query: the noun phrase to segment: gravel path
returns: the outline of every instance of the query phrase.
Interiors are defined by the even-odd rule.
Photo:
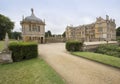
[[[120,84],[120,70],[115,68],[110,67],[102,64],[98,63],[82,58],[75,56],[72,55],[68,53],[65,49],[65,44],[63,43],[54,43],[52,44],[43,44],[39,45],[39,53],[42,58],[49,63],[49,65],[53,67],[56,71],[57,72],[66,80],[67,84]]]

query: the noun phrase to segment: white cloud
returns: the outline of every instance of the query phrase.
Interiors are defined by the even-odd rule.
[[[15,26],[13,30],[14,31],[22,32],[21,31],[21,29],[20,22],[15,22]]]
[[[5,1],[1,0],[0,7],[0,12],[5,15],[6,15],[12,19],[15,23],[15,27],[14,31],[20,31],[21,26],[20,25],[20,21],[23,14],[25,17],[31,15],[30,9],[33,8],[34,8],[35,12],[35,15],[43,20],[44,18],[46,21],[46,31],[49,30],[53,31],[51,32],[56,34],[59,33],[63,33],[66,27],[66,26],[71,24],[74,26],[76,26],[86,24],[90,24],[95,21],[97,16],[105,17],[106,14],[111,15],[109,16],[113,18],[116,20],[117,28],[120,24],[120,10],[119,12],[120,7],[118,3],[120,2],[120,0],[110,0],[108,4],[108,1],[106,0],[91,0],[93,1],[87,0],[37,0],[37,2],[36,2],[33,0],[29,0],[29,2],[30,3],[26,5],[26,4],[28,1],[20,0],[21,1],[13,0],[11,4],[11,1],[3,0]],[[15,4],[18,3],[20,4]]]

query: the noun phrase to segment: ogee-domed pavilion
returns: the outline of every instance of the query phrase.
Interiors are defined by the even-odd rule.
[[[23,41],[33,41],[41,43],[44,43],[45,41],[45,22],[43,21],[39,18],[35,16],[34,11],[35,10],[31,9],[31,16],[28,16],[24,18],[23,19],[20,23],[22,27],[22,35]]]

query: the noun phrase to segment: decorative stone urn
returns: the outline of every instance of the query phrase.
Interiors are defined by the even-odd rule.
[[[10,63],[14,61],[12,59],[11,56],[12,58],[11,53],[10,51],[8,52],[4,52],[4,51],[0,53],[0,63]]]

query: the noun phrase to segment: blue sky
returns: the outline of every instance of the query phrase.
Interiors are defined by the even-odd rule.
[[[23,14],[24,16],[24,17],[32,15],[30,9],[33,8],[36,16],[42,19],[42,20],[45,19],[46,23],[46,31],[49,30],[50,30],[55,34],[60,34],[64,32],[65,31],[65,27],[68,25],[79,26],[77,25],[89,24],[96,21],[96,17],[102,16],[101,17],[105,18],[106,15],[109,15],[111,19],[112,18],[113,18],[117,21],[116,22],[117,27],[120,26],[120,4],[119,6],[120,0],[0,0],[0,14],[2,14],[8,16],[11,20],[15,22],[15,26],[14,30],[16,31],[20,31],[21,25],[20,27],[20,22],[22,19]]]

